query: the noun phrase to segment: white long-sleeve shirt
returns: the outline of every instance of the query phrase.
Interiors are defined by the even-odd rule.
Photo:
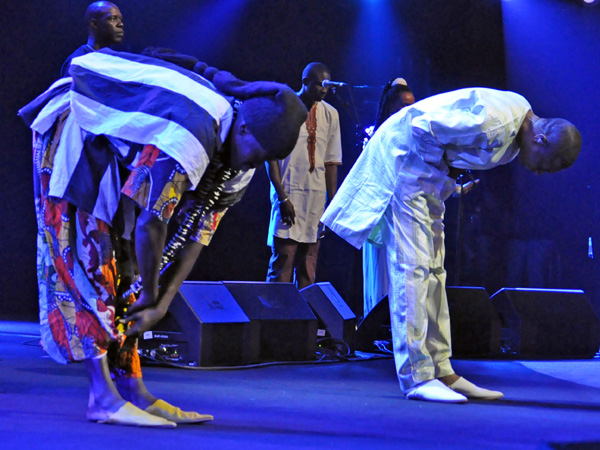
[[[400,192],[405,196],[420,192],[438,196],[444,201],[452,191],[455,183],[447,177],[448,167],[479,170],[489,169],[512,161],[519,151],[515,138],[531,107],[525,98],[516,93],[485,88],[467,88],[430,97],[403,109],[391,117],[378,129],[342,184],[336,195],[320,220],[356,248],[360,248],[383,215],[392,196]]]

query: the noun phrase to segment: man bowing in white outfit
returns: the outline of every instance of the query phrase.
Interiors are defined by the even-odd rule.
[[[355,247],[361,248],[373,230],[380,230],[380,238],[385,243],[390,283],[389,296],[395,363],[401,387],[408,399],[457,403],[466,402],[467,398],[496,399],[504,395],[500,392],[480,388],[454,373],[451,364],[450,320],[445,290],[446,274],[444,267],[444,201],[454,191],[455,181],[448,177],[449,168],[483,170],[510,162],[518,156],[519,162],[534,173],[551,173],[572,166],[581,149],[581,135],[572,124],[562,119],[544,119],[536,116],[527,100],[515,93],[484,88],[467,88],[430,97],[403,109],[388,119],[375,133],[353,167],[322,217],[322,222]]]

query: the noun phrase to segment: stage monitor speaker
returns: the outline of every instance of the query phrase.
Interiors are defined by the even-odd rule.
[[[483,358],[500,356],[501,352],[501,319],[486,290],[481,287],[446,287],[450,315],[452,352],[453,357],[464,358],[479,357]]]
[[[139,339],[139,348],[142,354],[153,359],[192,366],[208,366],[241,365],[251,363],[258,353],[258,341],[250,336],[250,320],[224,285],[218,282],[204,282],[190,281],[184,282],[171,304],[166,316]]]
[[[509,288],[502,288],[490,298],[502,317],[503,348],[506,353],[525,358],[593,358],[600,347],[600,329],[599,322],[583,291],[579,290],[564,290]]]
[[[600,449],[600,441],[585,441],[581,442],[547,442],[539,444],[536,448],[536,450],[596,450]]]
[[[318,319],[318,337],[329,337],[343,341],[350,346],[353,344],[353,340],[356,329],[356,316],[352,311],[333,286],[328,282],[321,282],[306,287],[300,290],[300,294],[309,305]]]
[[[224,281],[223,283],[240,306],[250,321],[250,335],[259,342],[257,359],[261,361],[297,361],[314,360],[316,355],[317,319],[314,314],[293,283],[242,282],[230,281]]]
[[[354,350],[369,352],[375,352],[380,350],[375,344],[375,341],[392,341],[390,322],[390,316],[388,296],[384,296],[358,325],[354,338]]]
[[[451,321],[451,334],[453,357],[488,357],[498,355],[500,351],[500,319],[484,288],[470,287],[447,287],[447,292]],[[374,345],[374,341],[392,341],[390,321],[389,301],[386,295],[369,313],[358,326],[353,344],[356,350],[371,352],[378,351],[378,346]]]

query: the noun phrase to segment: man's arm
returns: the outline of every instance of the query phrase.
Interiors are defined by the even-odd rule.
[[[147,210],[142,210],[136,224],[135,237],[135,249],[138,266],[142,280],[142,290],[139,297],[134,304],[129,307],[121,323],[134,322],[126,332],[126,336],[133,336],[142,331],[146,330],[163,317],[166,311],[162,312],[156,307],[159,296],[158,282],[160,273],[160,266],[167,233],[167,224],[162,222],[155,216]]]
[[[342,158],[341,135],[339,120],[339,116],[337,112],[334,108],[329,108],[332,115],[329,130],[328,141],[324,159],[325,171],[325,185],[327,193],[327,202],[326,207],[330,204],[337,191],[337,177],[338,165],[341,165]],[[328,230],[321,222],[319,225],[319,239],[323,238]]]
[[[325,177],[327,193],[327,203],[330,203],[332,199],[337,191],[337,170],[338,164],[330,163],[325,165]]]
[[[175,259],[162,275],[158,298],[154,304],[144,309],[136,309],[126,317],[126,321],[133,321],[132,326],[124,333],[128,336],[135,336],[143,333],[148,330],[166,314],[174,297],[185,280],[186,280],[201,252],[203,245],[189,239],[184,246],[176,255]]]
[[[342,162],[342,149],[341,134],[339,120],[339,116],[336,110],[331,107],[331,112],[332,116],[329,131],[327,147],[325,153],[324,159],[325,171],[325,179],[327,194],[327,203],[330,203],[337,191],[337,168]]]
[[[135,239],[135,247],[137,260],[140,273],[142,280],[142,292],[136,303],[141,307],[148,307],[154,305],[158,297],[158,281],[160,270],[160,266],[163,250],[165,246],[167,231],[167,224],[162,222],[155,216],[147,210],[142,210],[136,224]]]
[[[437,160],[444,151],[447,164],[454,168],[483,170],[509,162],[516,154],[516,149],[512,145],[522,123],[530,109],[529,103],[521,96],[514,93],[497,91],[489,89],[469,88],[432,97],[422,102],[424,113],[415,117],[411,121],[412,135],[419,150],[426,160],[431,157]]]
[[[325,179],[327,194],[327,203],[325,207],[330,203],[334,196],[337,191],[337,170],[338,164],[332,163],[325,163]],[[320,222],[319,227],[318,239],[323,239],[327,232],[327,228]]]
[[[284,188],[282,182],[280,167],[277,161],[268,161],[268,167],[267,174],[277,194],[282,221],[286,224],[292,226],[295,221],[295,209]]]

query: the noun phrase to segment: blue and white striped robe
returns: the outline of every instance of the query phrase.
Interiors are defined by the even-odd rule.
[[[118,159],[128,156],[131,143],[152,144],[174,159],[185,169],[193,187],[197,185],[206,169],[211,157],[225,140],[233,121],[233,110],[229,99],[219,93],[209,81],[197,74],[165,61],[144,56],[104,49],[72,59],[70,71],[71,78],[61,79],[19,113],[34,130],[41,134],[48,132],[59,115],[68,108],[72,110],[67,120],[55,158],[55,163],[50,184],[50,195],[67,200],[111,225],[118,204],[121,186],[118,170]],[[253,174],[252,170],[241,174],[227,183],[225,193],[238,192],[247,185]],[[101,135],[107,139],[93,139]]]

